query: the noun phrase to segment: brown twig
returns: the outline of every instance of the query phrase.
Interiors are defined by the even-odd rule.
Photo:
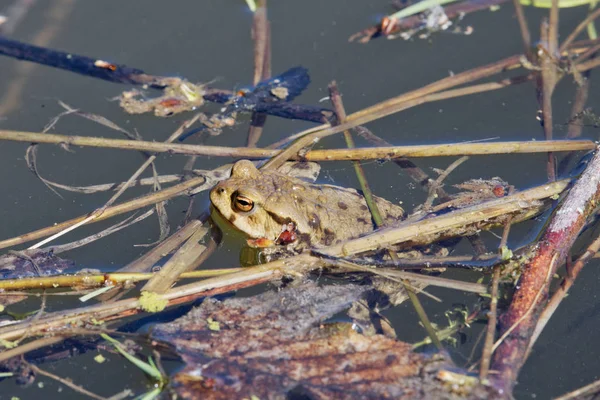
[[[160,260],[180,246],[184,242],[200,227],[205,223],[204,218],[200,217],[189,222],[168,238],[152,249],[148,252],[119,270],[121,272],[144,272],[149,271]]]
[[[537,86],[538,102],[540,103],[543,129],[546,140],[552,140],[553,130],[552,97],[553,92],[558,81],[558,74],[556,62],[554,58],[556,51],[557,33],[555,25],[549,25],[545,19],[541,25],[541,43],[538,47],[538,57],[541,70],[538,76]],[[547,173],[549,181],[554,181],[556,178],[556,172],[555,161],[553,153],[548,152]],[[557,16],[550,22],[557,23]],[[559,0],[553,0],[553,10],[554,4]],[[551,11],[551,16],[555,15]]]
[[[254,41],[254,71],[253,84],[256,85],[261,81],[271,77],[271,52],[270,25],[267,15],[267,0],[258,0],[256,9],[254,13],[252,32],[252,37]],[[264,125],[266,121],[267,115],[263,113],[252,112],[251,122],[248,134],[247,147],[256,147],[262,133]]]
[[[61,377],[57,375],[51,373],[40,368],[33,364],[29,363],[28,365],[32,370],[41,375],[43,375],[52,379],[70,388],[76,392],[85,396],[98,400],[109,400],[105,397],[103,397],[89,391],[81,386],[77,385],[70,380]]]
[[[447,178],[450,173],[463,163],[467,161],[469,157],[463,156],[452,163],[446,168],[430,186],[428,196],[426,200],[423,205],[423,210],[428,210],[431,206],[436,198],[438,189],[442,187],[442,182]]]
[[[569,193],[548,227],[524,269],[509,309],[500,319],[502,332],[506,333],[510,332],[496,350],[492,367],[500,372],[494,384],[506,393],[511,393],[518,373],[525,360],[526,352],[547,295],[551,277],[559,266],[563,263],[574,242],[585,225],[587,219],[600,199],[600,153],[597,153],[584,172]]]
[[[456,89],[447,90],[419,97],[413,100],[404,102],[376,115],[369,115],[354,119],[350,122],[349,118],[356,114],[348,115],[348,121],[343,125],[344,129],[353,128],[382,117],[430,102],[445,100],[469,95],[497,90],[510,86],[527,82],[533,78],[533,73],[512,78],[508,78],[495,82],[491,82],[467,86]],[[322,125],[287,137],[267,147],[270,148],[279,148],[293,141],[311,134],[318,134],[324,137],[337,133],[342,132],[339,125],[328,129],[328,125]],[[507,69],[519,67],[521,63],[507,67]]]
[[[270,159],[262,168],[275,169],[292,155],[297,153],[304,148],[312,145],[317,141],[322,138],[383,117],[426,102],[440,100],[449,94],[436,94],[450,88],[497,74],[511,67],[517,67],[521,65],[521,56],[517,55],[508,58],[445,78],[415,90],[403,94],[379,103],[347,116],[347,122],[334,127],[321,126],[302,133],[304,135],[278,155]]]
[[[591,22],[600,16],[600,9],[598,9],[588,15],[585,19],[578,24],[578,25],[568,37],[564,40],[559,49],[560,53],[564,52],[574,41],[577,37],[587,26]]]
[[[501,266],[495,266],[493,271],[491,287],[490,309],[488,315],[488,321],[483,349],[481,359],[479,375],[480,381],[484,381],[487,380],[490,365],[497,325],[497,316],[498,294]],[[502,238],[499,247],[499,252],[502,256],[503,250],[507,243],[512,221],[509,219],[504,228]]]
[[[519,24],[524,51],[527,56],[528,60],[532,60],[531,40],[531,36],[530,32],[522,5],[519,0],[513,0],[513,6],[514,6],[517,18]]]

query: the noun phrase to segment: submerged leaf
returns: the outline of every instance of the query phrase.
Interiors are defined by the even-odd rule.
[[[412,352],[411,345],[380,335],[368,337],[356,331],[351,323],[324,323],[327,319],[344,310],[371,288],[357,285],[321,286],[312,283],[248,298],[231,299],[224,302],[209,299],[185,316],[171,323],[157,326],[153,332],[153,338],[174,344],[187,366],[175,374],[171,382],[178,395],[185,399],[278,398],[343,399],[358,398],[476,398],[475,391],[482,391],[481,387],[460,387],[461,394],[437,376],[440,372],[454,367],[450,360],[441,354],[420,354]],[[216,332],[210,329],[210,321],[219,321],[220,330]]]

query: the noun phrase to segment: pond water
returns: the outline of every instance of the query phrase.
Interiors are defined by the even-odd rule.
[[[307,0],[269,2],[272,39],[272,71],[277,74],[299,64],[309,69],[312,83],[295,102],[316,105],[327,95],[327,84],[336,79],[348,114],[455,73],[523,52],[514,9],[506,3],[496,12],[485,11],[467,16],[459,25],[475,29],[470,36],[445,32],[412,41],[378,39],[366,44],[348,43],[348,36],[375,23],[378,18],[391,10],[388,1]],[[11,37],[16,39],[139,68],[151,74],[181,76],[195,82],[214,81],[213,86],[232,90],[250,84],[253,73],[253,45],[250,33],[252,17],[243,0],[168,1],[145,0],[88,2],[69,0],[58,0],[35,3]],[[66,72],[0,57],[0,129],[38,132],[62,110],[59,100],[79,109],[104,116],[127,129],[139,132],[145,140],[164,141],[190,113],[162,120],[151,115],[126,115],[112,99],[127,87]],[[497,91],[422,105],[368,124],[367,128],[395,145],[494,140],[524,140],[544,138],[536,116],[537,104],[533,84],[527,83]],[[515,393],[517,398],[550,398],[600,378],[600,348],[589,339],[600,329],[599,304],[595,288],[597,261],[587,266],[569,295],[546,328],[523,369]],[[61,191],[58,197],[28,170],[24,158],[26,143],[0,142],[0,240],[88,213],[104,203],[110,195],[84,195]],[[56,146],[44,145],[39,148],[39,169],[46,179],[79,186],[126,180],[140,165],[143,157],[128,151],[76,148],[70,153]],[[147,385],[142,373],[115,354],[103,365],[95,363],[95,351],[42,367],[70,379],[99,394],[109,396],[127,387],[140,394]],[[153,243],[160,235],[156,218],[149,218],[135,226],[67,254],[80,267],[116,270],[147,251],[136,245]],[[546,178],[545,154],[473,157],[451,174],[451,183],[498,176],[520,189],[543,183]],[[366,172],[374,192],[411,210],[426,197],[394,163],[366,163]],[[68,388],[42,376],[33,386],[23,389],[10,380],[0,382],[1,398],[77,398]],[[444,312],[455,303],[475,305],[476,296],[440,289],[429,290],[444,301],[440,304],[423,297],[424,304],[432,321],[445,324]],[[555,136],[564,137],[575,86],[569,76],[560,83],[554,95]],[[424,335],[410,306],[402,305],[386,312],[404,341],[418,341]],[[66,117],[54,128],[55,133],[121,138],[119,133],[78,117]],[[308,123],[269,117],[258,146],[265,146],[312,125]],[[323,162],[320,182],[356,188],[357,182],[349,162]],[[237,266],[241,242],[225,236],[225,244],[206,262],[209,267]],[[207,141],[208,145],[245,146],[247,116],[238,125]],[[585,17],[585,8],[560,11],[560,31],[563,38]],[[474,326],[463,343],[451,351],[457,363],[465,363],[483,326]],[[179,173],[187,159],[177,155],[161,155],[157,163],[160,174]],[[179,198],[168,205],[170,225],[175,228],[182,220],[188,200]],[[448,167],[453,158],[414,159],[423,170]],[[511,232],[510,246],[521,244],[535,223],[527,223]],[[534,38],[547,10],[526,10]],[[88,235],[113,222],[82,228],[60,240],[67,241]],[[232,160],[201,156],[195,168],[208,169]],[[321,147],[338,148],[345,144],[338,134],[321,142]],[[197,196],[195,211],[199,214],[209,205],[206,191]],[[600,110],[600,95],[592,89],[587,106]],[[15,311],[39,306],[39,299],[14,306]],[[584,127],[584,137],[597,140],[599,130]],[[483,234],[491,249],[498,241],[491,234]],[[51,310],[66,306],[53,300],[47,307]],[[454,276],[475,280],[476,276],[458,272]],[[5,10],[13,1],[0,1],[0,10]],[[136,189],[125,197],[130,198],[143,193]]]

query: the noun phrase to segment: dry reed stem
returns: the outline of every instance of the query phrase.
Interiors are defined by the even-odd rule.
[[[600,58],[596,58],[580,63],[579,63],[574,66],[578,72],[584,72],[600,66]]]
[[[368,235],[326,248],[320,253],[332,256],[348,256],[400,243],[409,242],[413,244],[430,243],[441,238],[446,234],[453,236],[460,236],[474,233],[470,231],[483,229],[482,225],[488,224],[489,228],[494,218],[511,215],[515,215],[515,222],[529,218],[541,211],[543,207],[537,202],[559,194],[569,185],[569,180],[562,180],[540,186],[498,199],[485,202],[424,220],[397,225],[393,227],[382,229]]]
[[[301,137],[282,152],[268,161],[262,168],[275,169],[294,154],[298,153],[302,149],[312,145],[322,138],[383,117],[426,102],[444,99],[446,94],[435,98],[436,93],[456,86],[496,74],[508,68],[515,68],[521,65],[521,55],[516,55],[497,62],[473,69],[445,78],[422,87],[363,109],[347,116],[347,122],[331,127],[324,125],[314,128],[309,131],[301,132],[306,135]],[[457,97],[453,93],[451,97]]]
[[[208,234],[208,229],[200,226],[196,230],[181,247],[153,277],[143,286],[142,291],[148,291],[156,293],[164,293],[177,281],[182,273],[188,271],[190,266],[193,266],[194,261],[208,248],[198,242]]]
[[[593,56],[599,51],[600,51],[600,44],[597,44],[597,45],[589,47],[586,51],[580,54],[575,61],[578,65],[579,64]]]
[[[538,102],[542,112],[542,124],[545,140],[551,140],[553,135],[552,95],[559,78],[558,69],[555,58],[557,41],[557,27],[543,20],[541,24],[540,45],[538,45],[538,62],[541,70],[538,74],[537,85],[536,90],[538,98]],[[547,171],[548,180],[553,182],[556,178],[556,170],[555,161],[553,153],[548,152]],[[551,11],[551,21],[556,25],[558,15]],[[553,4],[552,10],[556,9],[555,4],[558,0],[552,0]]]
[[[566,141],[556,141],[515,141],[488,143],[457,143],[422,145],[340,149],[314,150],[308,152],[302,157],[293,154],[290,159],[295,160],[322,161],[389,159],[404,157],[429,157],[475,155],[532,153],[589,150],[596,148],[593,142],[588,140]],[[242,148],[163,143],[62,135],[0,130],[0,140],[9,140],[25,142],[50,143],[55,144],[67,143],[71,145],[92,147],[113,148],[125,150],[144,150],[157,153],[167,152],[177,154],[201,155],[244,158],[249,159],[263,159],[280,155],[283,151],[271,149],[251,148]]]
[[[462,87],[458,89],[448,90],[429,95],[424,96],[415,100],[406,102],[395,107],[390,113],[402,111],[425,103],[444,100],[501,89],[512,85],[527,82],[533,78],[533,73],[512,78],[508,78],[495,82],[491,82]],[[287,137],[267,147],[270,148],[280,148],[295,140],[313,133],[317,133],[331,125],[321,125],[298,133]],[[365,123],[380,118],[376,117],[371,119],[362,119],[367,122],[361,122],[362,120],[341,124],[347,129],[357,127]],[[335,133],[339,133],[341,131],[333,131],[329,132],[325,132],[324,136]]]
[[[267,15],[267,0],[258,0],[256,9],[253,17],[252,36],[254,43],[254,68],[253,85],[257,85],[261,81],[271,77],[271,50],[270,25]],[[267,116],[268,114],[253,112],[251,116],[251,122],[248,133],[247,147],[255,147],[260,139]]]
[[[204,224],[203,220],[194,219],[181,228],[162,242],[140,257],[119,270],[121,272],[141,272],[148,271],[159,261],[177,248]]]
[[[427,286],[434,286],[461,291],[480,294],[487,294],[488,292],[486,285],[477,283],[467,282],[457,280],[402,271],[390,268],[380,268],[373,266],[361,265],[355,264],[342,259],[334,260],[334,264],[342,269],[365,272],[395,280],[407,280],[421,284],[419,287],[414,287],[414,290],[420,290]]]
[[[127,182],[116,182],[83,186],[75,186],[63,184],[45,179],[45,183],[62,190],[78,193],[87,194],[92,194],[102,192],[120,190]],[[153,185],[157,183],[162,184],[176,183],[180,182],[184,179],[184,175],[180,174],[170,174],[168,175],[160,175],[156,177],[140,178],[135,180],[130,187],[137,187]],[[209,171],[195,169],[191,172],[198,177]]]
[[[134,283],[150,279],[159,273],[112,272],[95,275],[89,275],[85,274],[77,275],[66,275],[48,276],[0,280],[0,289],[6,291],[20,290],[39,289],[72,288],[74,287],[93,288],[106,285],[114,285],[122,283]],[[192,278],[196,279],[214,277],[240,271],[242,268],[229,268],[227,269],[216,269],[185,272],[178,277],[181,279],[188,279]]]

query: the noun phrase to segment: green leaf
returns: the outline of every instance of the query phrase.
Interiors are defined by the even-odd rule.
[[[123,356],[149,376],[160,382],[164,382],[164,378],[161,373],[154,364],[155,363],[149,364],[130,354],[122,348],[121,343],[106,334],[102,333],[100,336],[111,343]]]

